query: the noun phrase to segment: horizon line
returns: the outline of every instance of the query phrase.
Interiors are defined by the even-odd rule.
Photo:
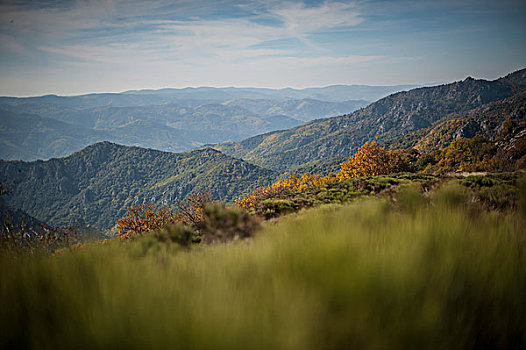
[[[55,97],[75,97],[93,95],[118,94],[149,91],[156,92],[164,90],[174,90],[197,89],[209,88],[212,89],[246,89],[277,90],[287,90],[287,89],[300,91],[310,89],[321,89],[333,87],[351,87],[355,86],[362,87],[411,87],[416,88],[420,87],[435,86],[452,83],[460,80],[446,81],[424,83],[398,84],[373,85],[365,84],[333,84],[321,86],[315,86],[303,87],[301,88],[288,86],[282,87],[244,86],[218,86],[202,85],[196,86],[174,87],[138,88],[132,88],[127,90],[111,91],[102,91],[74,93],[48,93],[33,95],[0,95],[0,98],[24,98]],[[485,79],[477,79],[478,80],[487,80]]]

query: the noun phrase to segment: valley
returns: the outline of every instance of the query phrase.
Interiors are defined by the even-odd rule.
[[[237,141],[266,132],[291,128],[304,122],[350,112],[365,106],[372,100],[390,93],[413,87],[408,85],[398,86],[332,86],[324,88],[301,89],[221,88],[196,88],[128,91],[121,93],[95,94],[76,96],[59,96],[51,95],[26,98],[0,97],[0,159],[32,161],[66,156],[96,142],[107,141],[127,145],[173,152],[185,152],[203,145],[229,141]]]

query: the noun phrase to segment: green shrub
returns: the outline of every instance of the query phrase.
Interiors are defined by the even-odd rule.
[[[220,203],[210,204],[204,207],[204,219],[197,224],[201,237],[205,243],[224,242],[251,237],[259,227],[260,221],[258,217],[250,214],[246,211],[240,208],[234,207],[226,208],[224,204]]]
[[[294,212],[299,209],[299,205],[291,200],[281,199],[267,199],[261,203],[263,215],[268,218],[276,217],[285,214]]]
[[[200,238],[194,230],[190,227],[181,223],[167,225],[167,226],[160,230],[141,235],[134,236],[132,244],[134,254],[141,256],[146,254],[159,252],[161,251],[172,252],[182,248],[188,248],[192,243],[196,243],[200,241]]]
[[[412,183],[410,184],[404,185],[393,195],[392,200],[395,207],[405,212],[410,213],[416,213],[421,206],[426,204],[425,198],[422,196],[422,192],[420,187]]]
[[[518,172],[516,173],[509,173],[491,174],[484,176],[470,176],[459,181],[460,184],[468,188],[472,191],[473,200],[490,209],[506,209],[520,207],[520,193],[521,184],[526,181],[526,174]]]
[[[494,180],[487,176],[469,176],[465,179],[460,181],[461,184],[468,187],[476,187],[474,186],[483,187],[489,187],[493,186],[495,182]]]

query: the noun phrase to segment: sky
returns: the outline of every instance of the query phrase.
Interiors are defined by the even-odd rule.
[[[494,79],[526,66],[526,0],[419,0],[294,1],[252,0],[243,1],[221,0],[87,0],[69,1],[65,0],[9,1],[0,0],[0,95],[27,96],[50,94],[68,95],[95,92],[115,92],[133,89],[179,88],[190,86],[298,88],[346,84],[382,85],[423,84],[461,80],[467,77]]]

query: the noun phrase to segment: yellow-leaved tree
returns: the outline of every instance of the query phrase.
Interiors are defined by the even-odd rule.
[[[175,223],[179,221],[179,218],[173,213],[165,207],[158,208],[152,203],[144,203],[140,204],[134,204],[129,207],[126,216],[117,220],[118,235],[122,238],[128,238],[134,235],[142,234],[154,230],[160,229],[170,223]]]
[[[386,149],[374,141],[367,142],[361,147],[358,150],[354,155],[349,158],[349,160],[340,164],[341,169],[337,176],[340,181],[351,178],[389,174],[391,166],[390,165],[390,154]]]

